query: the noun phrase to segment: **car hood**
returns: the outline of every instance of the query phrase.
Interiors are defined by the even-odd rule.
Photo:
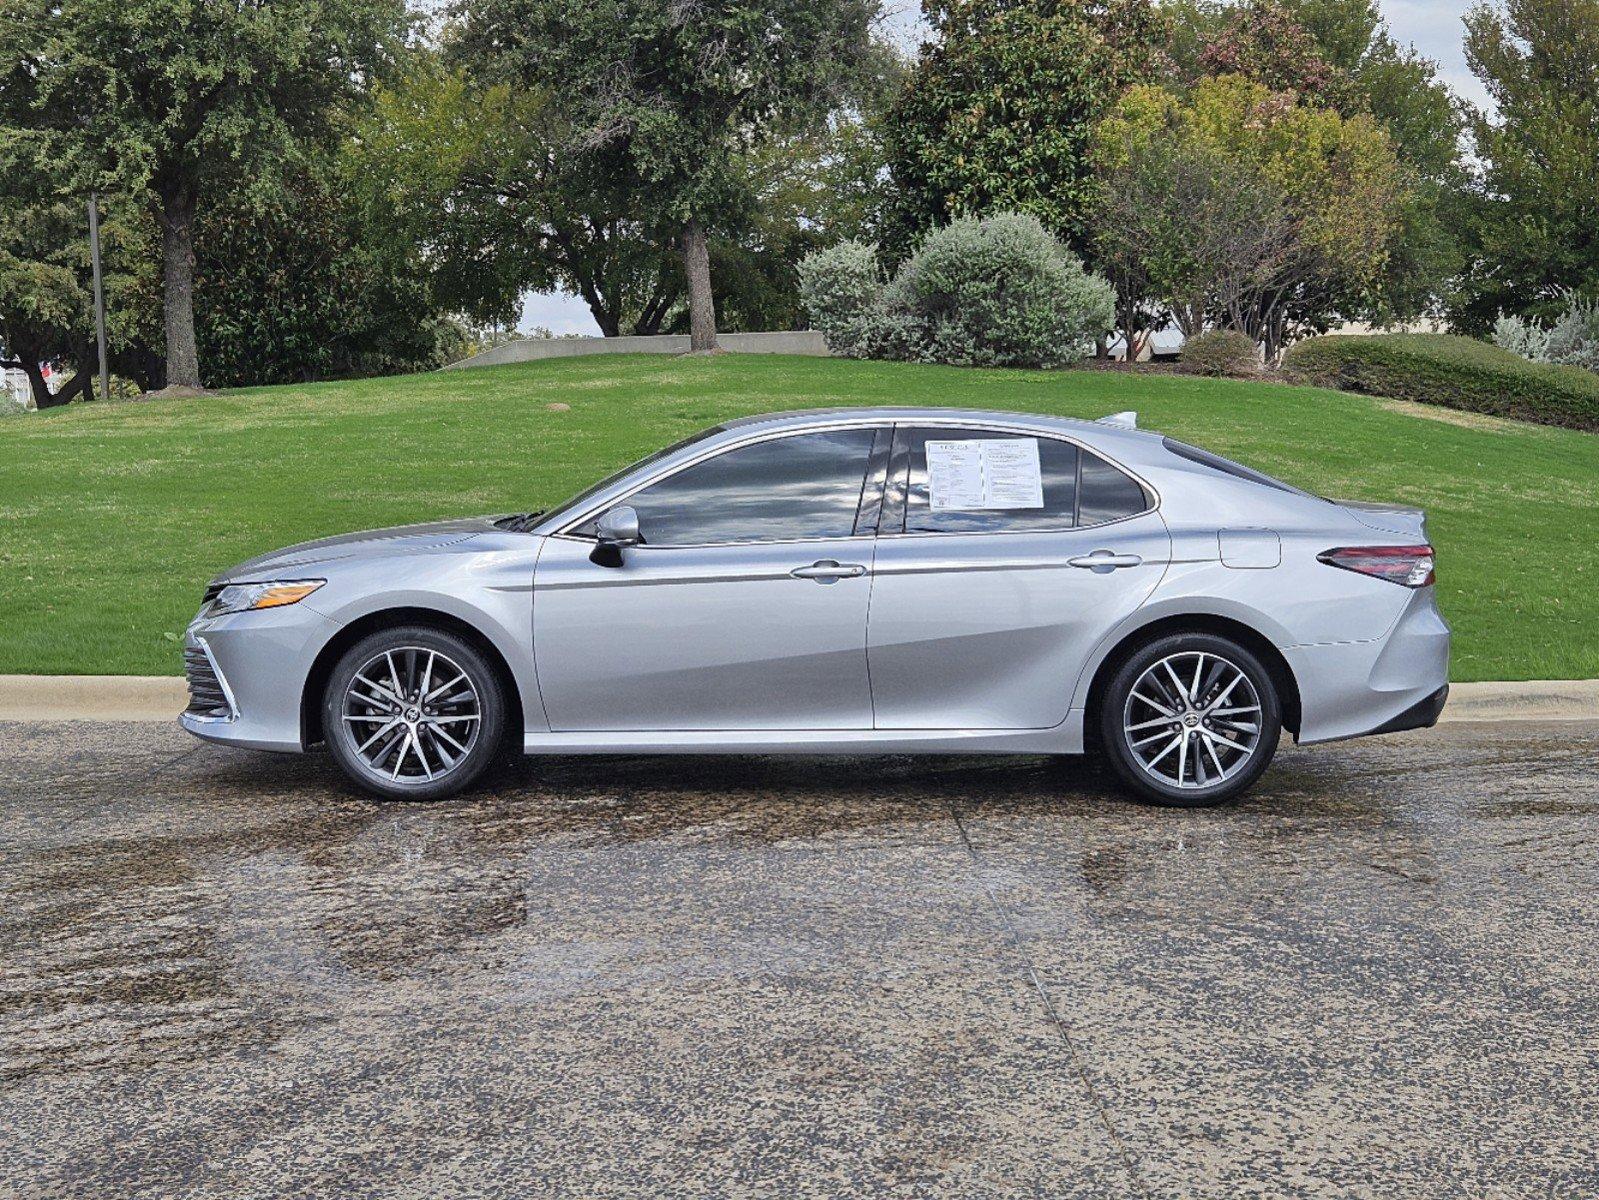
[[[300,543],[249,559],[221,573],[212,581],[212,585],[236,581],[262,581],[291,569],[296,569],[320,562],[377,556],[431,549],[460,542],[494,528],[495,516],[433,522],[358,532]]]

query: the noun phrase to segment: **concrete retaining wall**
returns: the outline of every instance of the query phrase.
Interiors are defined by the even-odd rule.
[[[518,339],[446,366],[445,370],[505,364],[571,356],[630,353],[683,354],[690,349],[689,335]],[[721,349],[737,353],[752,353],[830,356],[825,340],[817,331],[784,331],[780,332],[726,333],[717,335]]]

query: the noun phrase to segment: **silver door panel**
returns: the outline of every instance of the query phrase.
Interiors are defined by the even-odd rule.
[[[871,697],[865,659],[865,633],[874,540],[862,538],[681,548],[630,547],[619,569],[589,563],[591,542],[552,538],[539,561],[535,583],[534,646],[541,692],[553,731],[748,730],[865,730],[871,728]]]
[[[880,538],[875,565],[867,641],[877,729],[1036,729],[1053,727],[1066,718],[1080,668],[1105,631],[1138,608],[1158,584],[1170,558],[1170,540],[1159,514],[1150,513],[1101,527],[1057,532],[905,535]],[[1139,565],[1095,569],[1067,565],[1068,559],[1106,557],[1102,552]]]

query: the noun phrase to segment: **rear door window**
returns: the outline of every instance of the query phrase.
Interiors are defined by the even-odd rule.
[[[1065,440],[1004,430],[904,425],[898,429],[890,469],[890,497],[885,506],[883,532],[930,533],[1021,532],[1070,529],[1131,516],[1150,507],[1142,486],[1102,458]]]

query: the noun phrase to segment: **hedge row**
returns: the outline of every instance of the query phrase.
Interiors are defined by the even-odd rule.
[[[1393,334],[1388,335],[1316,337],[1297,344],[1284,357],[1283,372],[1291,381],[1591,431],[1599,430],[1599,375],[1574,367],[1533,363],[1485,342],[1453,335]]]

